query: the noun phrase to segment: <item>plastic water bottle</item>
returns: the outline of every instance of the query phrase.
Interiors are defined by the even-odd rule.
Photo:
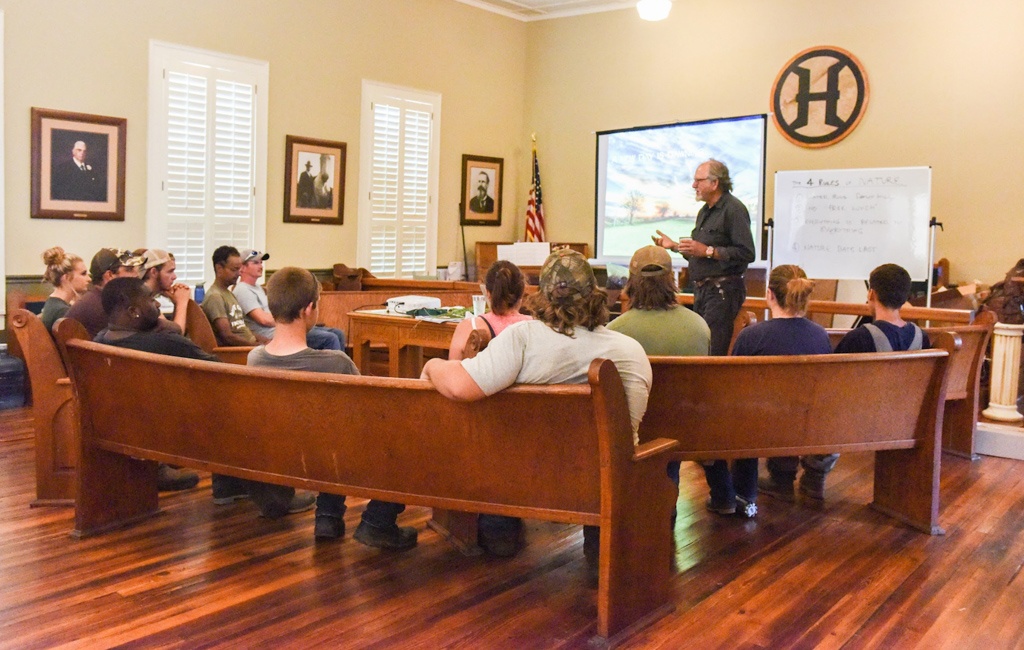
[[[24,364],[21,360],[7,355],[7,344],[0,344],[0,409],[6,409],[22,407],[25,403],[24,379],[25,381]]]
[[[205,296],[204,282],[199,282],[196,286],[194,292],[194,302],[201,304]]]

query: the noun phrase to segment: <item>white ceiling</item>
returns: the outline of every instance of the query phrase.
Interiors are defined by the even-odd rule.
[[[631,8],[635,7],[636,1],[590,0],[456,0],[462,3],[523,21],[532,21]]]

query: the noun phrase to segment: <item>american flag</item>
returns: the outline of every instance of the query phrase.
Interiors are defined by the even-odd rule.
[[[533,171],[526,215],[526,241],[531,242],[545,242],[545,224],[542,201],[541,182],[536,147],[533,147]]]

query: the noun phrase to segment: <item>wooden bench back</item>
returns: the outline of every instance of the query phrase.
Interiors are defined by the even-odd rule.
[[[751,458],[875,450],[874,507],[929,534],[938,534],[939,480],[945,377],[949,356],[959,343],[955,336],[941,332],[934,341],[939,350],[869,354],[744,357],[652,357],[653,381],[648,409],[639,429],[641,443],[654,437],[675,439],[681,443],[674,455],[681,460]]]
[[[32,393],[33,423],[35,436],[37,505],[64,505],[73,502],[75,493],[74,479],[77,462],[78,419],[64,364],[54,340],[38,316],[24,309],[18,309],[11,315],[10,322],[28,373]]]
[[[273,482],[283,476],[296,477],[309,488],[402,502],[596,524],[600,511],[598,439],[591,385],[515,387],[480,402],[462,403],[445,399],[425,381],[276,371],[159,356],[80,341],[68,341],[67,348],[76,377],[75,385],[94,443],[108,450],[151,458],[140,450],[152,450],[162,461]],[[601,423],[615,429],[614,463],[628,462],[633,453],[627,409],[603,413]]]
[[[993,312],[980,312],[973,324],[942,327],[933,327],[923,328],[930,338],[934,338],[939,332],[953,332],[961,338],[962,346],[952,358],[947,379],[947,399],[966,399],[974,384],[980,380],[980,370],[996,320]]]
[[[224,362],[240,365],[246,365],[248,353],[255,346],[219,346],[213,328],[201,306],[191,299],[187,302],[186,313],[186,328],[185,335],[204,351],[215,355]]]
[[[948,353],[945,349],[915,352],[862,354],[743,357],[652,357],[653,381],[647,411],[639,430],[641,441],[657,438],[672,438],[681,441],[676,456],[688,460],[781,456],[877,449],[911,448],[935,433],[936,398],[942,391]]]

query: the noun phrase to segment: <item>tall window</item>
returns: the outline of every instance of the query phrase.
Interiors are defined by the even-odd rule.
[[[361,141],[363,153],[360,158],[359,240],[357,262],[379,277],[411,277],[415,275],[433,275],[436,267],[438,170],[439,164],[439,126],[441,99],[439,94],[390,86],[363,80]]]
[[[176,256],[178,277],[189,284],[213,278],[210,256],[217,245],[265,249],[267,106],[268,63],[156,42],[150,42],[150,111],[147,246],[166,248]]]

